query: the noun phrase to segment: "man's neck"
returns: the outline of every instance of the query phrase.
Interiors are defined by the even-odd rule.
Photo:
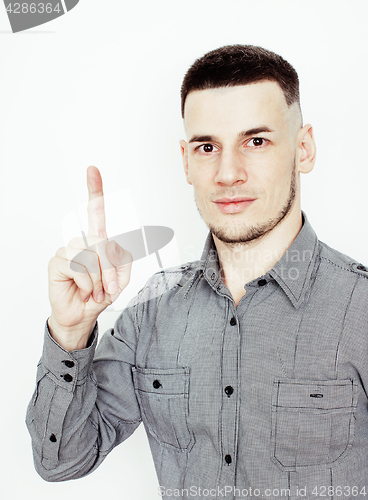
[[[265,274],[278,262],[297,236],[302,226],[302,217],[300,209],[298,212],[288,214],[274,229],[262,237],[247,243],[234,245],[224,243],[215,236],[213,236],[214,242],[217,250],[223,281],[233,296],[236,306],[245,292],[244,288],[245,284]]]

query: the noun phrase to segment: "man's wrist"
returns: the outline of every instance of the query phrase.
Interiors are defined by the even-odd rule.
[[[87,325],[78,325],[74,327],[67,327],[60,325],[50,316],[47,322],[48,329],[51,336],[61,347],[69,352],[76,350],[84,349],[87,347],[90,336],[93,331],[96,324],[96,320],[93,324]]]

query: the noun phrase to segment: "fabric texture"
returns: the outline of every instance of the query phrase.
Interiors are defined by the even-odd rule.
[[[48,481],[60,481],[80,477],[94,470],[114,447],[129,437],[142,421],[146,429],[163,497],[227,499],[254,497],[259,498],[312,499],[321,497],[363,499],[368,492],[368,418],[367,401],[368,379],[368,270],[362,265],[320,242],[303,213],[303,227],[289,249],[269,272],[245,285],[245,293],[237,307],[222,280],[212,235],[208,236],[201,260],[155,274],[117,319],[115,326],[104,334],[96,350],[98,331],[96,324],[89,348],[68,353],[51,338],[46,325],[43,355],[38,366],[36,388],[28,409],[26,421],[33,443],[35,466],[39,474]]]

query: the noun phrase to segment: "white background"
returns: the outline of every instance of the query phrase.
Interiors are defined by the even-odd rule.
[[[164,266],[177,264],[198,258],[207,231],[196,210],[191,189],[184,180],[178,142],[183,137],[179,95],[182,77],[192,61],[207,51],[226,44],[245,43],[260,45],[279,53],[293,64],[299,73],[304,121],[313,123],[318,150],[315,170],[303,178],[302,205],[321,240],[368,265],[367,208],[368,174],[367,139],[367,52],[368,10],[366,0],[256,0],[172,1],[81,0],[69,14],[47,24],[19,34],[12,34],[2,1],[0,7],[0,111],[1,321],[2,346],[0,362],[2,388],[0,488],[3,500],[56,500],[68,498],[111,499],[153,499],[157,497],[157,482],[143,426],[126,442],[112,452],[98,470],[86,478],[65,483],[48,484],[38,477],[33,468],[30,441],[24,422],[26,407],[33,391],[36,365],[41,354],[44,323],[49,314],[47,283],[47,262],[64,241],[63,222],[66,216],[86,199],[85,173],[88,165],[95,164],[102,171],[106,194],[123,190],[132,207],[119,213],[113,224],[163,225],[175,229],[175,241],[160,253]],[[129,294],[134,295],[150,275],[158,269],[155,257],[136,262]],[[103,313],[100,322],[101,332],[111,326],[118,315],[117,311]]]

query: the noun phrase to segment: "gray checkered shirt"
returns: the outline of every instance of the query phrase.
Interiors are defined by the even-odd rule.
[[[304,225],[290,248],[269,272],[245,285],[246,292],[237,307],[222,280],[212,236],[208,236],[201,260],[155,274],[102,338],[96,351],[97,325],[92,335],[90,348],[69,353],[57,345],[46,329],[43,355],[38,368],[36,389],[28,409],[27,424],[32,437],[36,470],[47,480],[58,481],[81,477],[98,467],[112,449],[131,435],[142,421],[146,429],[163,497],[227,499],[248,498],[281,498],[292,500],[327,498],[364,499],[368,491],[368,269],[320,242],[304,215]]]

